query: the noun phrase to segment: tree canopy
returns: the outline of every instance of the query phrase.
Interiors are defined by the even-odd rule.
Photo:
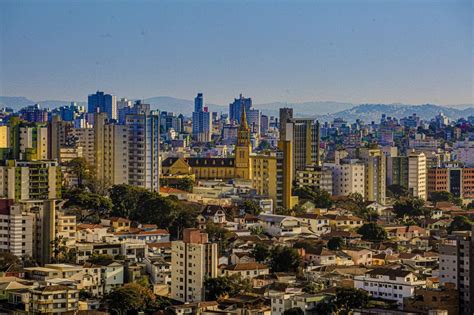
[[[118,314],[126,314],[130,311],[139,311],[152,310],[156,309],[156,298],[151,290],[140,285],[135,283],[128,283],[124,285],[113,290],[107,297],[109,309],[114,312]]]
[[[239,294],[251,290],[252,286],[249,279],[243,279],[238,275],[233,275],[231,276],[222,276],[214,278],[207,278],[204,283],[205,291],[205,297],[207,301],[212,301],[216,300],[221,297],[226,296],[231,296]]]
[[[326,191],[321,189],[312,189],[308,187],[300,187],[295,189],[294,194],[303,200],[310,200],[314,203],[316,208],[331,208],[334,202],[333,201],[330,194]]]
[[[279,245],[272,248],[270,252],[270,267],[273,272],[296,272],[299,268],[301,264],[301,258],[297,250],[297,249],[290,247]]]
[[[260,243],[256,243],[254,247],[251,252],[252,256],[254,257],[256,261],[261,263],[267,261],[267,260],[270,256],[270,248],[266,244]]]
[[[427,214],[424,208],[424,200],[419,198],[404,198],[399,200],[394,204],[393,208],[395,213],[397,217],[402,218],[406,216],[411,217],[419,216]]]
[[[388,236],[387,237],[387,232],[382,227],[377,224],[373,222],[372,222],[362,225],[356,232],[362,235],[362,239],[369,241],[378,242],[386,240]]]
[[[450,224],[447,229],[450,234],[454,231],[469,231],[471,230],[474,223],[473,221],[469,220],[469,218],[465,216],[459,215],[461,216],[455,216]]]
[[[341,248],[344,244],[344,240],[340,237],[334,237],[330,239],[327,244],[328,249],[333,250],[337,250],[341,249]]]

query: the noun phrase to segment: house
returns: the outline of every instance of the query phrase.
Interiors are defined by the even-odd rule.
[[[336,265],[337,263],[336,258],[337,256],[335,251],[332,251],[322,246],[318,246],[320,247],[313,248],[309,248],[305,250],[304,251],[304,258],[307,263],[314,265],[321,266]]]
[[[199,229],[204,230],[206,227],[207,222],[210,222],[223,225],[227,222],[226,216],[226,212],[222,206],[218,205],[206,205],[204,209],[202,211],[197,217],[198,227]]]
[[[129,231],[131,223],[131,221],[125,218],[119,217],[110,217],[109,219],[105,219],[101,220],[101,224],[107,226],[111,227],[114,232]]]
[[[350,256],[355,265],[359,265],[368,266],[372,265],[372,258],[373,252],[369,250],[365,249],[354,248],[352,249],[344,249],[343,252]]]
[[[223,273],[227,276],[239,275],[243,279],[251,279],[258,276],[263,275],[269,275],[269,267],[263,264],[258,263],[254,262],[248,263],[240,263],[232,265],[227,266],[223,269]]]
[[[387,232],[389,238],[392,238],[400,240],[409,240],[415,237],[428,236],[430,236],[429,235],[428,231],[418,226],[412,226],[404,226],[388,227],[384,227]]]
[[[355,288],[367,291],[372,297],[395,301],[402,306],[404,298],[408,298],[414,296],[415,292],[415,288],[424,286],[427,282],[424,280],[419,280],[413,272],[408,270],[383,268],[377,268],[368,272],[364,275],[354,277],[354,284]]]
[[[343,228],[356,229],[360,227],[364,224],[364,220],[361,218],[355,216],[347,215],[337,215],[327,214],[323,217],[325,217],[329,219],[329,223],[331,226],[335,226],[337,228]]]
[[[265,233],[267,233],[272,236],[291,236],[301,234],[302,230],[302,225],[299,219],[291,216],[278,215],[272,214],[261,214],[258,216],[261,225]]]
[[[231,264],[235,264],[248,263],[255,262],[255,258],[248,252],[233,252],[230,257],[230,260]]]
[[[99,242],[103,241],[107,237],[112,236],[112,234],[108,232],[108,227],[98,224],[83,224],[85,223],[77,225],[76,230],[76,242]]]
[[[329,224],[329,220],[330,219],[325,216],[320,215],[312,213],[306,213],[304,214],[298,216],[298,217],[301,221],[306,222],[310,230],[311,231],[317,235],[320,235],[328,233],[332,230]]]
[[[124,283],[124,266],[120,263],[116,262],[112,262],[101,266],[102,279],[103,287],[103,292],[106,294],[111,292],[115,288],[122,286]]]

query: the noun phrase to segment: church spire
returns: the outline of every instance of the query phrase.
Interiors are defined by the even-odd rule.
[[[247,130],[248,128],[248,126],[246,114],[245,106],[243,103],[242,110],[240,124],[240,129],[243,130]]]
[[[248,126],[246,114],[245,105],[243,105],[242,108],[240,124],[238,131],[238,135],[237,144],[239,146],[246,146],[250,145],[250,130]]]

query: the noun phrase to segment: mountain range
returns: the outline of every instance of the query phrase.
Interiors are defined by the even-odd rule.
[[[360,119],[366,122],[375,121],[379,121],[382,114],[392,117],[400,118],[415,114],[422,119],[430,119],[441,112],[451,119],[456,119],[469,116],[474,115],[474,104],[468,104],[454,105],[446,106],[429,104],[421,105],[399,104],[355,104],[346,102],[324,101],[311,101],[313,102],[292,103],[276,102],[261,104],[254,104],[254,107],[260,109],[264,113],[268,115],[278,117],[279,108],[284,107],[292,107],[294,110],[294,115],[301,117],[312,117],[317,118],[323,121],[329,121],[335,118],[342,118],[350,122]],[[144,99],[143,102],[151,104],[152,109],[158,109],[162,111],[168,111],[176,113],[182,113],[187,116],[190,116],[194,107],[194,101],[166,96],[159,96]],[[52,100],[38,101],[34,101],[24,97],[16,97],[0,96],[0,107],[10,107],[16,110],[29,105],[38,104],[45,108],[54,108],[69,104],[71,101]],[[222,113],[227,113],[229,105],[207,104],[209,110]],[[86,102],[78,101],[77,103],[81,105],[86,105]]]

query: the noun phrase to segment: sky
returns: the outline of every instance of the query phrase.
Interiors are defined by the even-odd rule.
[[[109,1],[54,1],[0,0],[0,96],[25,96],[36,101],[49,99],[72,100],[86,100],[88,94],[101,90],[121,97],[142,98],[165,96],[192,99],[197,92],[203,92],[207,103],[227,104],[241,93],[253,98],[254,103],[321,101],[340,101],[356,103],[474,104],[473,0],[407,0],[245,1],[222,0],[208,1]]]

